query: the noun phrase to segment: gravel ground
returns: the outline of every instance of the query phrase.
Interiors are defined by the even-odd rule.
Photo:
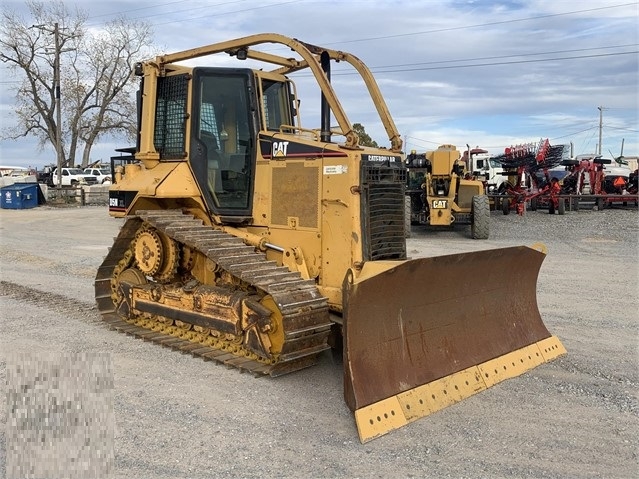
[[[0,210],[0,381],[9,406],[29,386],[16,381],[16,368],[25,357],[39,361],[41,386],[72,369],[69,358],[79,358],[87,364],[99,363],[86,389],[101,384],[107,399],[95,403],[113,423],[98,435],[95,421],[85,416],[84,445],[102,439],[102,464],[91,469],[72,469],[63,477],[172,478],[358,477],[401,478],[635,478],[639,472],[638,365],[639,275],[638,210],[607,209],[603,211],[580,210],[553,217],[542,211],[528,212],[523,216],[491,213],[491,240],[471,241],[466,232],[416,229],[408,240],[409,255],[414,258],[544,241],[549,251],[538,278],[538,304],[547,328],[561,339],[569,354],[362,446],[358,440],[353,418],[342,398],[342,358],[327,351],[315,367],[276,379],[257,378],[108,330],[101,322],[93,301],[93,278],[122,222],[108,217],[105,207],[59,208],[40,207],[29,210]],[[57,461],[36,456],[30,461],[15,451],[15,425],[21,409],[0,407],[0,463],[0,477],[61,477],[50,466]],[[26,472],[17,466],[25,462],[38,465]],[[95,460],[95,450],[83,459]],[[42,434],[43,445],[52,437]]]

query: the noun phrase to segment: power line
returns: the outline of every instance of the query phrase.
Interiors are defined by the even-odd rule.
[[[391,68],[412,65],[424,65],[435,64],[452,63],[485,60],[532,56],[557,54],[562,53],[582,52],[586,51],[610,49],[615,48],[637,47],[639,44],[635,43],[633,44],[628,44],[609,46],[604,46],[587,48],[563,50],[557,50],[548,52],[528,53],[495,56],[466,59],[446,60],[405,64],[401,64],[386,66],[382,66],[370,67],[373,68]]]
[[[564,12],[560,13],[482,23],[451,27],[415,32],[410,32],[398,34],[341,41],[325,43],[327,45],[362,42],[376,40],[420,35],[473,28],[477,28],[497,25],[558,17],[626,7],[639,4],[636,2],[621,4]],[[197,18],[208,18],[256,10],[300,2],[300,0],[292,0],[273,4],[269,4],[227,12],[173,20],[152,25],[158,26],[190,20]],[[173,16],[177,13],[192,12],[217,6],[239,3],[247,0],[235,0],[213,5],[208,5],[201,7],[195,7],[181,10],[155,14],[132,18],[133,19],[147,18],[157,16],[169,15]],[[188,0],[176,0],[178,1],[169,2],[148,7],[141,7],[133,9],[106,14],[98,15],[89,18],[97,18],[111,15],[116,16],[120,14],[152,8],[157,10],[157,7],[172,5],[186,2]]]
[[[375,37],[328,43],[328,45],[338,43],[349,43],[391,38],[410,36],[469,28],[474,28],[564,16],[625,7],[638,4],[636,2],[565,12],[561,13],[475,24],[458,27]],[[410,64],[407,64],[373,67],[369,68],[376,73],[387,73],[434,70],[482,67],[529,63],[547,61],[570,60],[622,55],[638,53],[636,50],[628,52],[619,52],[607,54],[600,54],[560,57],[531,60],[519,60],[507,62],[474,63],[466,65],[459,65],[401,69],[396,68]],[[409,65],[441,65],[445,63],[472,62],[495,59],[544,55],[553,55],[561,53],[568,53],[601,49],[622,48],[638,46],[634,44],[597,47],[581,49],[559,50],[552,52],[524,53],[525,54],[484,57],[472,59],[446,60],[442,61],[413,63]],[[292,3],[298,3],[298,0],[289,1],[249,8],[240,11],[254,10]],[[171,16],[183,12],[191,12],[205,8],[210,8],[210,6],[199,7],[170,12]],[[232,11],[197,17],[201,18],[228,15],[239,11]],[[155,27],[190,19],[178,19],[162,23],[153,24]],[[185,0],[180,0],[159,5],[163,6],[184,3]],[[237,0],[214,5],[217,6],[238,3],[246,0]],[[355,72],[334,72],[334,75],[355,75]],[[141,7],[127,12],[152,8],[156,8],[157,6],[151,7]],[[169,13],[160,13],[150,16],[159,16],[165,15]],[[392,71],[384,70],[391,67]],[[148,15],[138,18],[148,18]]]
[[[569,60],[589,58],[607,57],[639,53],[639,50],[635,51],[602,54],[584,55],[568,57],[559,57],[543,59],[526,60],[505,62],[497,62],[450,66],[429,67],[410,69],[398,69],[390,71],[378,70],[374,70],[375,73],[393,73],[414,71],[437,70],[476,67],[493,66],[519,64],[540,62],[564,60]],[[348,72],[343,74],[356,74],[354,73]],[[333,75],[339,75],[343,73],[336,73]]]
[[[635,129],[628,128],[622,127],[615,127],[608,125],[603,124],[604,128],[608,128],[616,130],[622,130],[631,132],[635,133],[639,133],[639,130]]]
[[[244,13],[245,12],[295,3],[299,3],[301,0],[291,0],[287,1],[259,6],[224,12],[207,15],[200,15],[193,17],[180,18],[160,23],[152,23],[154,27],[197,19],[226,16],[232,14]],[[169,15],[173,17],[177,14],[184,13],[194,12],[197,10],[209,9],[220,6],[245,2],[246,0],[236,0],[212,5],[208,5],[175,11],[168,12],[164,12],[136,17],[129,18],[129,20],[146,19],[152,17],[165,16]],[[150,7],[142,7],[139,9],[148,8],[152,8]],[[116,15],[119,13],[109,14],[112,15]]]
[[[299,3],[300,0],[291,0],[289,1],[280,2],[278,3],[265,5],[227,12],[220,13],[218,14],[206,15],[195,17],[190,17],[185,19],[181,19],[169,21],[162,23],[156,24],[153,26],[160,26],[178,22],[186,20],[192,20],[198,18],[208,18],[213,17],[224,16],[232,14],[243,13],[247,11],[259,10],[262,9],[291,4],[295,3]],[[228,2],[231,3],[237,3],[235,2]]]
[[[562,136],[552,138],[549,140],[556,140],[572,136],[589,131],[597,129],[598,128],[595,124],[595,126],[567,134]]]
[[[529,60],[519,60],[508,62],[474,63],[476,64],[417,68],[398,69],[395,67],[404,66],[408,64],[375,67],[371,67],[371,71],[378,73],[389,73],[446,69],[469,68],[529,63],[546,61],[569,60],[631,54],[639,52],[633,51],[629,52],[619,52],[607,54],[588,55]],[[352,40],[338,42],[345,43],[360,42],[364,41],[417,35],[469,28],[473,28],[555,17],[578,14],[637,5],[637,2],[571,11],[567,12],[515,19],[483,23],[452,28],[438,29],[434,30]],[[621,48],[637,46],[636,44],[631,44],[580,49],[560,50],[552,52],[527,53],[516,55],[508,55],[489,57],[482,57],[474,59],[447,60],[443,61],[414,63],[411,65],[422,65],[465,62],[531,56],[545,55],[602,49]],[[275,4],[271,4],[242,10],[255,10],[284,4],[297,3],[297,0]],[[170,13],[190,12],[204,8],[211,8],[207,6],[187,9]],[[163,6],[184,3],[185,0],[180,0],[159,5]],[[356,72],[334,72],[335,75],[354,75]],[[158,26],[183,21],[184,19],[155,24]],[[245,0],[238,0],[218,4],[215,6],[237,3]],[[205,16],[206,17],[227,15],[238,11]],[[141,7],[127,12],[152,8],[156,8],[157,6],[151,7]],[[166,15],[164,12],[152,16]],[[387,68],[393,68],[392,71],[383,70]]]
[[[406,144],[408,144],[408,139],[419,142],[428,143],[436,145],[441,145],[446,142],[439,142],[431,141],[415,137],[411,136],[405,136],[404,139],[406,140]]]
[[[385,73],[400,73],[418,71],[443,70],[463,68],[509,65],[552,61],[607,57],[634,54],[639,53],[639,49],[634,51],[607,53],[587,55],[583,55],[537,59],[533,59],[514,61],[479,63],[462,65],[442,66],[411,68],[395,68],[395,66],[373,67],[370,68],[371,72],[376,74]],[[339,76],[358,75],[358,73],[349,71],[339,72],[332,72],[332,76]],[[298,75],[299,77],[308,76],[312,75],[306,72]],[[506,55],[504,58],[511,57]]]
[[[146,7],[140,7],[132,9],[121,11],[120,12],[103,14],[91,16],[87,19],[89,20],[102,17],[123,15],[124,14],[137,11],[151,9],[156,9],[160,7],[177,4],[182,3],[189,1],[190,0],[178,0],[170,2],[161,4],[154,4],[150,6]]]
[[[551,138],[549,140],[553,141],[575,136],[576,135],[590,131],[594,132],[590,137],[590,139],[584,139],[582,143],[582,149],[584,144],[585,143],[590,141],[593,139],[594,135],[598,129],[598,125],[594,125],[590,127],[569,133],[568,134]],[[409,141],[413,143],[426,143],[436,145],[440,145],[446,142],[436,141],[432,141],[421,138],[406,135],[404,138],[408,146]],[[482,147],[486,149],[491,149],[502,148],[509,145],[497,145],[487,146],[483,145]],[[625,130],[635,132],[638,130],[634,130],[625,128],[615,128]]]
[[[463,29],[491,26],[542,19],[578,14],[579,13],[586,13],[603,10],[630,6],[639,4],[636,1],[630,3],[572,11],[554,14],[550,14],[533,17],[529,17],[523,18],[498,21],[454,27],[449,27],[437,29],[418,32],[406,33],[359,39],[342,41],[338,43],[351,43],[402,37],[409,36],[444,32],[449,31],[455,31]]]

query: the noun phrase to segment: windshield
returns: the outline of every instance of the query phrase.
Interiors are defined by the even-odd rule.
[[[85,173],[80,169],[74,168],[75,169],[70,169],[68,170],[69,174],[74,175],[81,175]]]

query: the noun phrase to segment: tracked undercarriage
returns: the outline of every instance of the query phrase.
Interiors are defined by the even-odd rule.
[[[313,280],[304,280],[299,273],[277,265],[240,239],[216,229],[179,210],[140,211],[126,222],[98,272],[95,284],[97,303],[103,319],[120,331],[257,373],[279,376],[314,364],[319,353],[328,348],[327,341],[331,326],[328,316],[327,300],[319,293]]]

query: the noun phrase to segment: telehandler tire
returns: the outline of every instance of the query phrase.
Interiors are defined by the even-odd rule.
[[[412,200],[410,196],[406,195],[405,197],[404,214],[405,236],[407,238],[411,237],[411,229],[412,221],[411,217],[412,213]]]
[[[489,198],[485,195],[477,195],[472,198],[472,212],[471,234],[473,239],[489,239],[490,219],[490,207]]]

